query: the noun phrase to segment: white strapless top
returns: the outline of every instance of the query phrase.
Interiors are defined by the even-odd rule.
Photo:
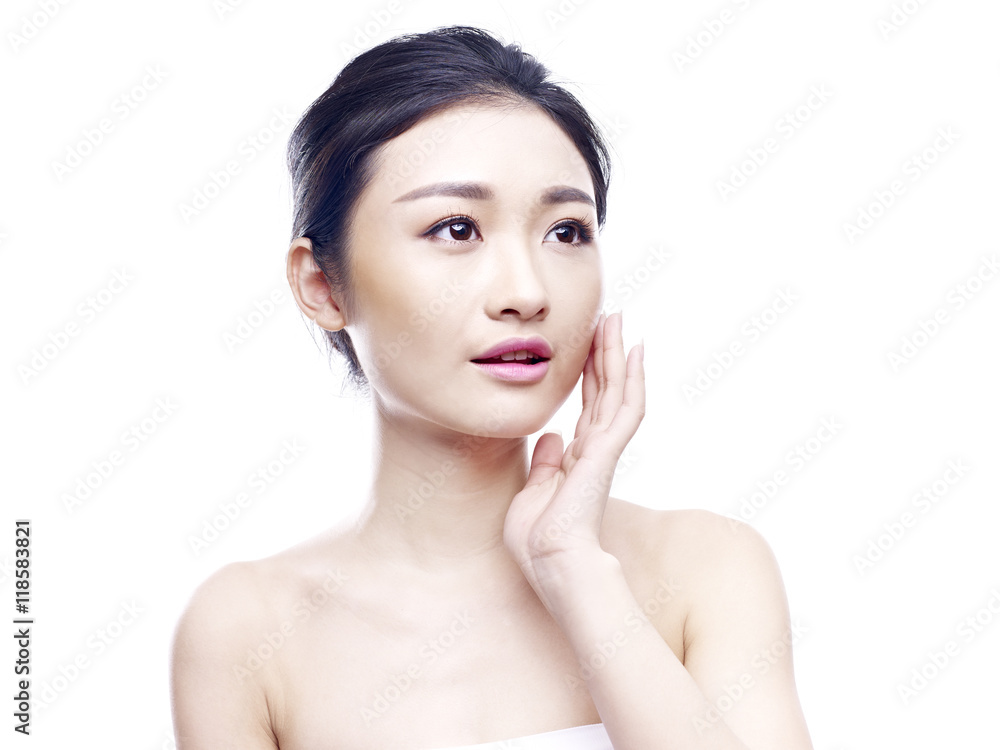
[[[597,723],[540,733],[522,737],[473,745],[457,746],[435,749],[439,750],[614,750],[603,723]]]

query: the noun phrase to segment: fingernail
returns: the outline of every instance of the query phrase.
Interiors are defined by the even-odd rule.
[[[639,350],[640,354],[640,361],[644,361],[644,338],[640,340]]]

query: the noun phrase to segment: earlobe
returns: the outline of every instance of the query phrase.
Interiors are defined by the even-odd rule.
[[[306,237],[299,237],[294,240],[288,252],[286,274],[295,301],[304,314],[325,330],[334,331],[344,328],[347,322],[342,310],[333,297],[329,283],[314,259],[312,241]]]

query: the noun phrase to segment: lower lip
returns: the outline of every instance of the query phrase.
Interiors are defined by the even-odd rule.
[[[483,363],[473,362],[473,364],[495,378],[513,382],[536,382],[542,379],[548,370],[548,360],[530,365],[516,362],[504,363]]]

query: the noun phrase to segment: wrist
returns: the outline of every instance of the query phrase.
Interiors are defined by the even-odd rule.
[[[600,606],[600,602],[595,600],[595,595],[605,589],[604,582],[625,580],[620,561],[613,555],[599,548],[586,554],[577,552],[556,554],[533,560],[530,573],[526,572],[536,592],[549,611],[558,619],[585,611],[588,606]]]

